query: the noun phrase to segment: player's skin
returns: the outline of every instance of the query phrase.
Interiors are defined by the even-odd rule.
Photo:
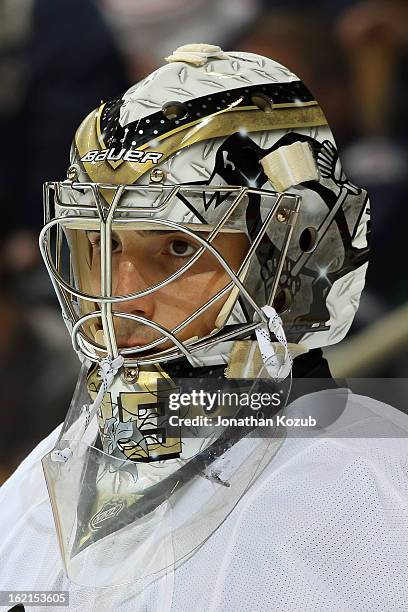
[[[194,254],[199,248],[199,242],[182,232],[172,231],[141,231],[129,230],[112,233],[112,295],[125,295],[144,290],[159,283],[182,267]],[[113,304],[113,311],[134,314],[159,324],[169,330],[173,329],[228,284],[232,280],[217,259],[206,249],[195,263],[178,278],[150,294],[122,302]],[[142,346],[160,337],[160,332],[141,323],[114,317],[118,347]],[[211,242],[233,270],[237,272],[248,250],[248,241],[244,233],[219,233]],[[194,337],[202,337],[213,331],[216,319],[229,294],[227,293],[187,326],[176,334],[181,341]],[[100,293],[100,232],[90,231],[87,234],[91,250],[91,289],[93,294]],[[157,351],[174,345],[168,341],[158,346]]]

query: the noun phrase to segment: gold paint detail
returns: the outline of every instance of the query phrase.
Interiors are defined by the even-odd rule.
[[[164,394],[173,392],[176,388],[170,377],[157,365],[150,368],[141,368],[136,382],[131,384],[120,384],[116,390],[114,385],[103,397],[98,423],[102,438],[104,437],[104,429],[106,421],[112,418],[121,423],[135,422],[143,438],[139,440],[129,439],[117,440],[117,448],[131,461],[147,461],[164,459],[169,456],[180,454],[182,450],[181,435],[180,428],[166,426],[166,416],[162,411],[162,407],[158,402],[158,380],[167,384],[160,386],[160,392]],[[92,370],[88,377],[88,389],[93,400],[101,383],[97,376],[97,368]],[[121,413],[117,410],[120,403]]]

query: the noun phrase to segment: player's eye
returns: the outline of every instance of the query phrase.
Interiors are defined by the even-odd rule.
[[[169,244],[168,248],[169,250],[169,254],[176,257],[189,257],[193,255],[197,251],[197,247],[196,247],[189,243],[185,241],[180,239],[175,239],[177,240],[172,240]]]
[[[89,231],[91,232],[87,232],[88,241],[89,241],[93,249],[97,251],[100,250],[100,232],[94,231]],[[116,252],[119,248],[120,246],[120,242],[116,239],[114,235],[112,235],[111,240],[111,248],[112,252]]]

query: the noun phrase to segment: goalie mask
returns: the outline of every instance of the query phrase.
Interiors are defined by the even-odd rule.
[[[366,193],[350,183],[342,171],[334,140],[320,107],[305,85],[288,69],[269,59],[249,53],[226,53],[211,45],[186,45],[167,58],[168,63],[128,90],[120,99],[102,104],[83,121],[75,136],[67,180],[45,184],[46,223],[40,238],[41,249],[77,353],[83,362],[80,379],[56,447],[43,461],[62,552],[69,576],[76,583],[104,586],[154,577],[185,560],[219,526],[280,447],[281,438],[260,432],[259,427],[194,427],[170,423],[169,401],[179,390],[177,378],[225,377],[234,385],[237,380],[269,378],[271,387],[290,376],[292,359],[303,352],[340,341],[348,331],[357,308],[367,267],[369,206]],[[227,406],[220,399],[211,415],[240,416],[242,408]],[[178,409],[178,416],[194,418],[206,408],[193,402]],[[283,407],[285,393],[278,384]]]

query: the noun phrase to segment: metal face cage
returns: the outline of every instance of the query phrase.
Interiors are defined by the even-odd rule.
[[[193,354],[220,342],[247,336],[268,319],[260,308],[266,304],[272,304],[299,211],[301,198],[296,195],[239,186],[156,185],[152,186],[120,185],[85,182],[49,182],[44,185],[44,202],[45,224],[40,235],[40,250],[61,306],[64,319],[70,331],[75,351],[94,363],[107,356],[114,358],[121,354],[125,360],[125,366],[137,366],[173,360],[183,356],[193,365],[197,365]],[[112,295],[112,230],[157,228],[182,232],[199,243],[199,248],[176,272],[144,290],[125,295]],[[177,279],[193,265],[205,251],[210,252],[230,278],[230,282],[174,328],[168,329],[153,321],[135,314],[111,310],[113,305],[150,294]],[[237,226],[236,220],[239,210],[252,195],[262,199],[264,211],[262,221],[237,272],[232,269],[212,242],[221,231],[244,231]],[[217,333],[183,342],[176,335],[218,300],[234,290],[237,300],[243,300],[252,316],[238,326],[222,325]],[[257,255],[257,250],[265,234],[274,224],[279,227],[282,237],[276,272],[266,302],[262,303],[247,287],[245,280]],[[93,295],[82,288],[78,278],[78,262],[74,259],[87,256],[81,252],[74,254],[69,239],[71,230],[91,229],[100,232],[100,295]],[[159,338],[141,346],[118,348],[114,325],[114,317],[129,319],[152,328],[161,334]],[[186,208],[181,216],[174,215],[174,205],[177,200],[185,202],[198,197],[204,200],[215,196],[224,203],[216,217],[209,221],[190,212],[186,215]],[[101,321],[106,347],[100,344],[86,331],[94,321]],[[171,349],[156,349],[169,340],[175,345]],[[206,239],[200,234],[203,230],[209,232]],[[154,349],[155,353],[145,354]]]

